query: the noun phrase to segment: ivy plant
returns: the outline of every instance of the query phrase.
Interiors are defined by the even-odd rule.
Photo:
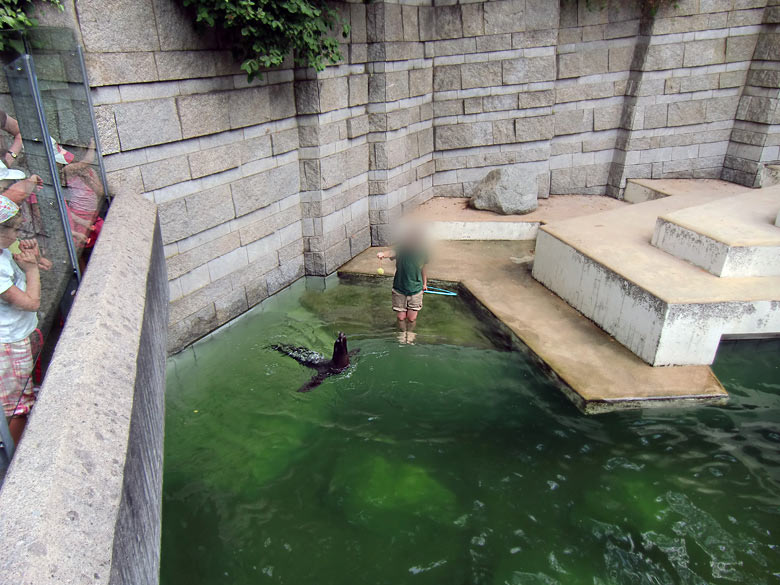
[[[179,0],[186,6],[193,8],[197,22],[225,33],[250,80],[260,75],[262,69],[281,65],[287,55],[292,54],[296,64],[311,67],[320,72],[329,63],[336,63],[342,59],[337,38],[330,33],[339,29],[345,38],[349,33],[349,25],[341,19],[336,11],[322,0]]]
[[[34,5],[32,0],[0,0],[0,34],[0,50],[6,50],[10,48],[20,53],[24,53],[24,46],[20,37],[8,34],[7,31],[14,31],[23,32],[38,25],[37,20],[31,16],[34,9]],[[43,0],[43,1],[54,5],[63,10],[61,0]]]

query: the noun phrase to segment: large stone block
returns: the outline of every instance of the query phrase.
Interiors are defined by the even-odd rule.
[[[753,58],[756,60],[773,61],[780,61],[780,33],[775,32],[773,33],[765,32],[760,35],[757,44]]]
[[[320,112],[326,112],[347,107],[349,104],[349,90],[347,77],[335,77],[324,79],[319,81],[319,92]]]
[[[554,80],[556,76],[555,57],[551,55],[545,56],[512,59],[502,61],[503,69],[503,81],[504,85],[529,83]]]
[[[437,149],[442,150],[446,150],[488,145],[493,144],[492,125],[490,122],[478,122],[469,124],[465,123],[459,124],[440,126],[435,128],[435,144]]]
[[[531,31],[534,30],[548,30],[558,28],[559,20],[559,3],[546,0],[526,0],[525,13],[525,30]]]
[[[241,153],[239,148],[232,144],[222,146],[210,149],[198,151],[189,155],[189,164],[192,178],[198,178],[214,174],[238,167],[241,163]]]
[[[296,108],[294,91],[292,82],[273,84],[268,87],[269,117],[273,120],[284,119],[295,115]]]
[[[311,114],[320,112],[319,89],[319,83],[315,80],[301,80],[294,83],[294,89],[296,109],[298,114]]]
[[[682,67],[685,48],[681,43],[671,43],[670,44],[654,45],[649,46],[646,55],[643,70],[649,71],[673,69]]]
[[[667,104],[654,104],[645,107],[644,111],[643,128],[648,129],[661,128],[667,126]]]
[[[526,91],[518,93],[518,108],[521,109],[551,106],[555,103],[555,94],[553,90],[542,90],[540,91]]]
[[[513,93],[509,94],[490,96],[486,96],[482,98],[482,107],[485,112],[491,112],[509,110],[513,110],[518,108],[518,94]]]
[[[669,104],[668,111],[668,126],[680,126],[703,123],[705,119],[706,102],[703,100],[694,100],[696,101],[677,102]]]
[[[352,106],[367,104],[368,100],[368,75],[363,74],[361,75],[353,75],[349,77],[349,105]]]
[[[230,129],[230,119],[229,98],[228,93],[214,93],[189,96],[177,98],[176,103],[181,122],[182,138],[188,138],[221,132]]]
[[[84,56],[90,82],[93,87],[154,81],[158,79],[156,64],[153,53],[88,53]]]
[[[515,132],[517,142],[530,142],[544,140],[548,140],[554,136],[554,117],[550,115],[544,116],[538,116],[521,118],[515,119]]]
[[[463,89],[482,87],[500,86],[502,77],[502,66],[500,61],[493,61],[492,62],[472,63],[464,64],[461,68],[461,84]]]
[[[685,52],[683,64],[686,67],[690,67],[717,64],[725,62],[726,56],[726,38],[709,39],[685,43]]]
[[[626,71],[630,70],[632,63],[635,49],[633,45],[616,47],[609,49],[608,62],[608,67],[610,72],[622,71]]]
[[[556,136],[593,131],[593,109],[587,110],[572,110],[557,112],[554,115],[554,128]]]
[[[493,136],[495,144],[500,144],[515,143],[515,129],[514,120],[509,119],[507,120],[498,120],[493,122]]]
[[[210,51],[168,51],[155,54],[158,74],[160,80],[173,80],[211,77],[217,74],[217,53]]]
[[[485,34],[495,34],[517,32],[521,32],[525,30],[525,0],[499,0],[483,3]]]
[[[419,30],[418,10],[417,6],[412,6],[402,5],[403,37],[405,41],[420,41]]]
[[[114,110],[119,138],[122,150],[132,150],[138,148],[180,140],[182,136],[176,105],[173,99],[165,99],[140,102],[125,103],[117,105]]]
[[[229,119],[231,128],[240,128],[260,124],[270,120],[270,113],[269,92],[268,87],[252,87],[233,91],[228,93],[228,97]]]
[[[479,2],[480,3],[461,4],[461,16],[464,36],[479,36],[484,34],[483,3]]]
[[[462,37],[461,13],[460,6],[456,5],[435,6],[435,30],[437,39],[450,39]]]
[[[386,74],[386,101],[395,101],[409,97],[409,78],[408,71],[390,72]]]
[[[746,35],[730,37],[726,41],[726,62],[730,63],[744,61],[750,61],[753,57],[754,52],[756,48],[758,37],[757,35]]]
[[[94,110],[95,117],[101,149],[101,153],[104,155],[115,153],[120,151],[120,146],[113,106],[96,106]]]
[[[739,96],[730,96],[719,98],[713,98],[706,100],[706,122],[733,120],[736,114],[737,108],[740,100]]]
[[[433,67],[433,87],[434,91],[445,91],[461,89],[461,68],[457,65],[449,65],[445,66]]]
[[[538,205],[537,201],[539,189],[536,172],[529,172],[529,165],[522,164],[520,165],[507,165],[491,171],[476,185],[469,203],[472,208],[487,210],[506,215],[511,214],[525,214],[534,211]]]
[[[190,15],[185,7],[179,3],[168,0],[153,0],[157,29],[161,51],[194,50],[201,50],[205,48],[217,48],[217,40],[211,29],[198,28],[190,19]]]
[[[426,95],[432,92],[433,88],[433,69],[429,67],[422,69],[409,70],[409,89],[411,97]]]
[[[146,164],[141,167],[141,171],[144,185],[144,191],[148,192],[181,182],[186,181],[190,179],[190,172],[188,158],[184,155]]]
[[[594,109],[594,130],[598,131],[616,128],[620,127],[623,110],[621,105],[612,106],[597,108]]]
[[[118,46],[124,52],[141,51],[154,51],[160,49],[156,24],[151,0],[81,0],[76,4],[82,41],[89,52],[104,53],[116,52]]]
[[[233,183],[231,187],[236,216],[241,216],[253,211],[264,207],[287,196],[298,193],[299,189],[299,164],[295,162],[241,179]]]

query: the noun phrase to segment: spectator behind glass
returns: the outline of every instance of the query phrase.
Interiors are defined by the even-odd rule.
[[[30,337],[37,328],[37,312],[40,306],[40,277],[38,265],[40,258],[37,242],[30,240],[20,242],[20,252],[13,256],[8,248],[16,242],[21,220],[18,205],[0,194],[0,393],[5,417],[10,418],[9,428],[14,441],[18,443],[26,424],[27,418],[35,400],[35,396],[30,375],[34,364]]]
[[[90,140],[90,144],[83,157],[77,162],[73,162],[63,167],[66,186],[66,191],[65,195],[74,242],[78,248],[89,247],[93,244],[102,223],[98,215],[101,200],[104,194],[102,183],[98,174],[93,167],[96,155],[94,140]]]
[[[10,116],[4,111],[0,109],[0,128],[10,134],[13,138],[10,146],[2,153],[2,161],[8,169],[16,165],[16,160],[22,150],[23,146],[22,138],[17,120]],[[5,139],[2,146],[5,147]]]

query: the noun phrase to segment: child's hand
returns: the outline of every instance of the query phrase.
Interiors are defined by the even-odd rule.
[[[52,268],[53,264],[50,260],[41,256],[38,260],[38,265],[39,269],[46,271],[50,270]]]
[[[384,252],[378,252],[377,254],[377,258],[382,259],[385,257],[384,254]]]
[[[18,254],[14,255],[14,259],[21,269],[26,272],[31,269],[38,267],[38,259],[36,255],[29,250],[23,250]]]
[[[34,239],[30,239],[26,240],[22,240],[18,243],[21,250],[29,251],[33,253],[36,257],[40,257],[41,254],[39,249],[38,242]]]

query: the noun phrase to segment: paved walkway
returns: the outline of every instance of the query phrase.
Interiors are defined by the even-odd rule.
[[[583,411],[593,413],[612,410],[697,402],[720,403],[727,400],[727,394],[708,366],[688,366],[655,368],[646,364],[602,330],[532,278],[530,272],[533,243],[519,241],[473,242],[453,241],[439,243],[433,253],[429,273],[431,279],[460,282],[488,309],[506,325],[565,382],[564,390]],[[360,274],[377,276],[376,248],[370,248],[342,267],[338,274]],[[385,278],[392,275],[391,263],[384,262]]]

